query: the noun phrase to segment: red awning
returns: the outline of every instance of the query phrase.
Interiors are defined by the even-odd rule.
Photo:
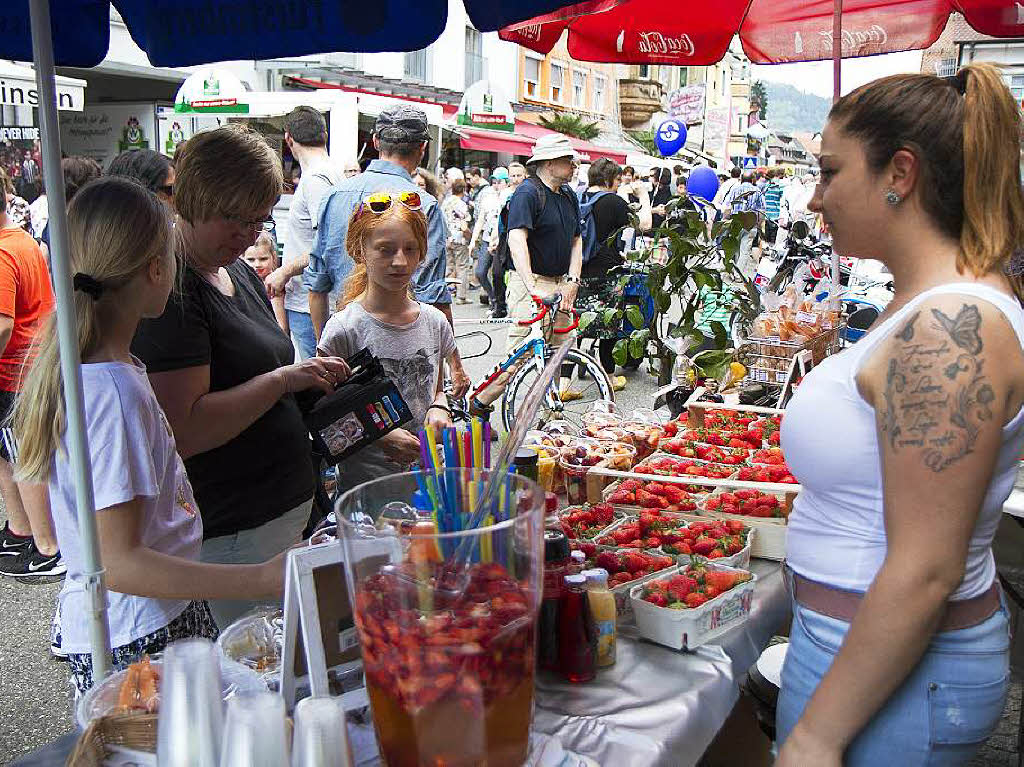
[[[460,146],[464,149],[493,152],[503,152],[521,156],[528,156],[532,153],[533,145],[538,137],[555,132],[543,127],[517,119],[515,123],[515,133],[462,126],[458,126],[457,130],[460,136]],[[610,159],[619,164],[626,163],[626,153],[611,149],[597,146],[589,142],[570,137],[570,141],[580,156],[581,161],[588,163],[603,157]]]
[[[623,0],[606,11],[566,19],[566,14],[553,14],[518,23],[500,31],[501,38],[547,54],[568,28],[568,54],[576,60],[629,63],[661,63],[675,65],[709,65],[721,60],[733,36],[739,34],[745,52],[752,62],[761,64],[830,59],[833,55],[832,26],[835,0],[720,0],[712,5],[692,0],[666,4],[661,0]],[[960,12],[976,31],[998,37],[1024,37],[1024,14],[1020,4],[1006,0],[843,0],[841,55],[846,58],[926,48],[938,38],[950,13]]]

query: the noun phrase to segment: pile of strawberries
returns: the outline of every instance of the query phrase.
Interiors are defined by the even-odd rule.
[[[671,511],[694,511],[697,507],[696,502],[682,484],[651,482],[632,479],[627,479],[622,481],[607,499],[608,503]]]
[[[751,427],[751,430],[726,429],[688,428],[679,434],[683,440],[696,441],[724,447],[755,449],[761,448],[763,441],[763,430],[759,427]]]
[[[658,606],[673,609],[690,609],[698,607],[708,601],[751,579],[751,574],[744,571],[731,571],[711,569],[700,565],[692,565],[669,577],[651,581],[643,586],[642,599]]]
[[[765,438],[770,446],[780,446],[780,433],[782,418],[780,415],[768,416],[764,421],[764,425],[763,429]]]
[[[731,476],[736,467],[704,462],[698,459],[685,458],[666,455],[657,455],[649,458],[634,469],[639,473],[655,474],[659,475],[680,477],[689,476],[698,476],[722,479]]]
[[[796,484],[797,480],[792,474],[788,466],[784,465],[778,466],[771,465],[765,466],[741,467],[736,479],[745,481]]]
[[[668,540],[678,540],[681,536],[681,532],[686,526],[685,521],[675,515],[655,510],[643,510],[638,520],[629,522],[616,528],[596,541],[600,544],[628,548],[658,548]]]
[[[605,569],[609,574],[609,588],[614,588],[672,566],[676,563],[671,557],[651,554],[640,551],[600,551],[594,558],[592,566]]]
[[[749,459],[754,463],[783,466],[787,465],[781,448],[775,447],[770,447],[755,451]]]
[[[705,427],[709,428],[746,429],[752,424],[759,421],[759,416],[741,411],[721,410],[710,409],[705,411],[704,418]]]
[[[733,492],[727,492],[709,497],[704,504],[706,510],[762,518],[781,518],[785,516],[783,505],[776,496],[762,493],[755,490],[737,490]]]
[[[737,520],[712,520],[707,522],[692,522],[684,528],[669,531],[662,535],[662,550],[669,554],[677,555],[692,554],[703,556],[709,559],[718,559],[731,556],[740,552],[746,547],[750,529]]]
[[[615,520],[614,511],[611,505],[607,503],[603,503],[565,511],[560,517],[560,522],[562,530],[569,539],[587,540],[595,537]]]
[[[746,448],[730,448],[681,439],[676,439],[661,443],[661,450],[679,456],[727,465],[740,466],[746,464],[750,451]]]

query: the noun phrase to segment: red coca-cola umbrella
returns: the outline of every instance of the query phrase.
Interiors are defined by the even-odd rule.
[[[939,37],[951,12],[960,12],[975,30],[994,37],[1024,37],[1024,3],[1008,0],[715,0],[680,0],[671,4],[661,0],[608,0],[597,11],[574,16],[565,12],[537,17],[503,29],[499,36],[541,53],[547,54],[567,29],[569,55],[583,61],[680,65],[710,65],[722,59],[734,35],[739,35],[744,51],[753,63],[764,64],[833,59],[836,63],[835,94],[839,96],[839,59],[927,48]]]

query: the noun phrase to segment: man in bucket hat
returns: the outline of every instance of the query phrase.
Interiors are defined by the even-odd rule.
[[[537,139],[532,155],[526,164],[528,176],[516,189],[499,215],[499,230],[508,233],[498,239],[507,239],[509,260],[504,263],[507,276],[507,303],[510,317],[514,320],[508,329],[507,350],[513,351],[529,333],[529,327],[517,324],[535,316],[538,309],[532,297],[542,298],[559,292],[562,298],[554,328],[571,325],[570,311],[575,301],[582,268],[582,244],[579,201],[569,184],[578,166],[578,157],[567,137],[560,134],[548,134]],[[486,419],[522,361],[500,375],[469,402],[469,414]],[[563,342],[567,334],[552,334],[548,340],[555,345]],[[506,257],[500,246],[495,261]],[[496,297],[500,297],[501,285],[495,282]]]
[[[316,339],[320,337],[325,323],[336,307],[337,298],[354,265],[344,246],[350,217],[365,196],[381,191],[396,193],[410,191],[420,194],[421,209],[427,220],[427,254],[413,278],[416,300],[435,306],[451,320],[451,297],[445,281],[446,258],[445,245],[447,234],[441,211],[435,198],[418,187],[412,178],[430,143],[426,114],[417,107],[401,104],[384,109],[377,118],[372,141],[380,157],[371,162],[363,173],[343,180],[331,188],[322,204],[309,264],[303,275],[304,284],[310,289],[310,312]],[[456,393],[465,391],[470,383],[456,354],[450,362]]]
[[[533,298],[560,293],[562,300],[555,327],[563,327],[571,323],[569,312],[575,301],[582,269],[582,245],[579,202],[569,185],[579,163],[577,154],[566,135],[550,134],[538,138],[527,166],[529,177],[510,198],[507,227],[509,249],[514,269],[508,276],[508,306],[513,320],[529,319],[537,313]],[[530,329],[514,322],[509,328],[507,345],[511,351],[528,333]],[[551,340],[558,344],[565,336],[556,334]]]

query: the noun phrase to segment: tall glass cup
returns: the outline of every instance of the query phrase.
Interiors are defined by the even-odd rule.
[[[447,499],[438,513],[423,512],[419,522],[381,516],[384,506],[397,500],[411,505],[424,475],[410,472],[365,483],[342,496],[336,508],[344,545],[347,580],[362,650],[366,682],[382,757],[387,767],[422,767],[442,764],[520,767],[526,758],[533,705],[535,656],[534,641],[542,578],[544,493],[537,483],[520,476],[508,476],[487,525],[463,532],[460,508],[468,512],[482,485],[483,475],[475,470],[450,469],[442,473],[440,487],[428,486],[433,496]],[[468,556],[456,561],[457,552]]]
[[[183,640],[168,645],[163,658],[161,689],[161,702],[158,720],[157,764],[161,767],[217,767],[220,757],[223,723],[223,703],[220,679],[219,655],[215,645],[207,639],[196,638]]]

